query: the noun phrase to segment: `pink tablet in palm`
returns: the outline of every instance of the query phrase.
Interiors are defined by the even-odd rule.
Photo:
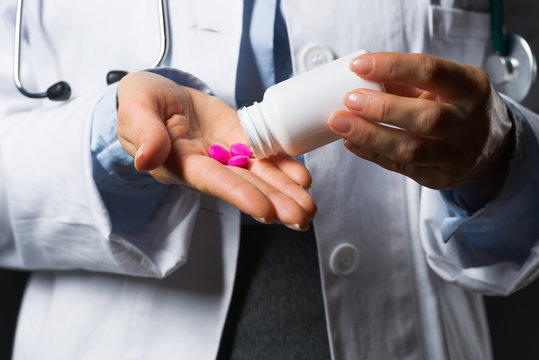
[[[226,164],[230,157],[229,153],[224,147],[217,144],[212,144],[208,150],[209,155],[214,159],[220,162],[221,163]]]
[[[250,147],[242,143],[235,143],[230,146],[230,152],[231,156],[246,156],[250,158],[252,153]]]
[[[238,155],[232,157],[227,161],[227,165],[232,166],[240,167],[244,167],[249,164],[249,157],[244,155]]]

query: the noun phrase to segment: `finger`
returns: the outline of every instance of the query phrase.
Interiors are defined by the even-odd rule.
[[[345,98],[344,104],[355,114],[363,118],[371,121],[393,125],[410,131],[418,134],[446,138],[453,138],[462,136],[462,131],[466,123],[464,117],[460,116],[458,110],[454,105],[422,99],[407,98],[390,94],[364,89],[358,89],[348,94]]]
[[[308,229],[308,222],[314,215],[316,209],[314,206],[314,211],[310,211],[312,215],[307,214],[304,208],[294,199],[286,194],[294,192],[290,183],[285,186],[282,185],[278,188],[268,183],[263,179],[255,174],[254,172],[247,169],[234,167],[229,170],[236,172],[262,192],[273,204],[277,220],[295,230],[304,230]],[[297,185],[293,185],[296,190],[300,190],[309,195]]]
[[[298,203],[302,208],[309,218],[313,218],[317,210],[316,205],[311,196],[307,193],[303,187],[299,185],[288,176],[282,170],[269,160],[265,159],[253,161],[248,169],[269,184]]]
[[[443,96],[453,98],[463,98],[480,86],[485,86],[484,72],[471,70],[476,68],[440,58],[422,54],[388,53],[372,53],[360,56],[352,61],[351,68],[356,74],[366,79],[377,82],[402,83],[414,86],[421,89],[430,91]]]
[[[389,83],[384,83],[384,90],[389,93],[400,96],[415,98],[419,97],[425,91],[416,87],[405,84],[399,83],[391,83],[387,82]]]
[[[277,220],[297,230],[307,229],[310,217],[297,201],[286,195],[282,191],[269,184],[247,169],[222,165],[213,159],[202,155],[190,155],[172,161],[181,161],[183,172],[178,175],[189,185],[200,191],[220,198],[228,202],[242,211],[258,219],[263,222],[270,223]],[[290,183],[285,191],[292,193],[292,187]],[[299,186],[295,185],[296,189],[301,190]],[[307,202],[304,196],[302,202]],[[316,208],[314,204],[314,213]]]
[[[273,222],[276,217],[274,205],[267,195],[251,182],[246,180],[244,174],[239,174],[235,168],[223,165],[211,158],[201,155],[185,156],[178,160],[171,159],[171,161],[181,161],[182,166],[177,168],[184,169],[179,175],[187,184],[202,192],[221,198],[242,211],[265,222],[269,223]]]
[[[272,162],[293,181],[304,189],[310,189],[312,182],[312,176],[303,164],[299,161],[291,157],[277,157],[272,159]]]
[[[414,180],[424,186],[435,189],[447,189],[451,187],[451,179],[445,175],[445,173],[435,166],[420,166],[396,162],[384,156],[369,150],[358,147],[345,140],[344,144],[346,148],[356,155],[366,160],[374,163],[388,170],[396,172],[406,176]]]
[[[456,150],[451,152],[447,142],[441,139],[421,136],[413,134],[404,130],[378,124],[355,116],[349,112],[343,111],[338,111],[330,118],[329,125],[331,130],[335,133],[344,138],[356,146],[382,155],[398,163],[416,165],[433,165],[449,163],[460,153]]]
[[[396,95],[405,97],[416,98],[420,98],[439,102],[440,100],[438,95],[418,88],[416,87],[400,83],[384,83],[384,88],[385,92]]]
[[[171,119],[175,120],[178,114],[188,116],[190,111],[190,100],[187,92],[165,77],[147,72],[130,73],[122,79],[118,87],[118,122],[117,131],[119,140],[131,156],[135,157],[135,166],[140,170],[149,170],[157,168],[167,159],[171,144],[166,122]]]

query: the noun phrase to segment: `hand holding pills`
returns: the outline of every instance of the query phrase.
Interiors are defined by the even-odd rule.
[[[209,155],[216,160],[221,163],[231,166],[245,167],[249,164],[249,160],[252,154],[251,150],[247,145],[240,143],[235,143],[230,146],[230,152],[220,145],[216,144],[211,145],[208,151]]]
[[[387,93],[357,88],[345,97],[344,102],[350,111],[337,111],[329,121],[330,128],[345,139],[345,146],[354,153],[385,168],[405,175],[426,186],[437,189],[452,189],[479,184],[490,179],[493,173],[507,162],[506,157],[512,124],[503,101],[493,89],[486,71],[476,67],[457,63],[427,55],[394,53],[372,53],[355,58],[351,64],[351,70],[364,79],[383,83]]]
[[[269,223],[275,220],[297,230],[307,229],[309,220],[316,214],[316,204],[305,189],[310,187],[311,177],[306,168],[297,160],[285,156],[269,159],[251,159],[244,153],[247,141],[235,110],[219,99],[196,90],[180,86],[165,77],[147,72],[131,73],[122,79],[118,88],[118,138],[128,153],[135,158],[135,166],[140,171],[147,171],[161,183],[186,185],[202,192],[219,197],[262,222]],[[233,155],[230,166],[220,163],[227,156],[228,148]],[[211,145],[220,144],[222,149]]]

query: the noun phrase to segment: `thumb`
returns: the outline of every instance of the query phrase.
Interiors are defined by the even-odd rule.
[[[138,104],[134,104],[123,109],[120,107],[118,111],[118,125],[117,129],[118,137],[123,147],[130,155],[134,157],[134,166],[139,171],[147,171],[152,170],[160,166],[165,162],[169,155],[171,147],[171,141],[167,130],[161,117],[154,109]]]

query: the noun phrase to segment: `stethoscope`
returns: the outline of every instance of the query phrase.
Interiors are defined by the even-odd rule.
[[[71,89],[68,83],[64,81],[57,82],[51,86],[44,92],[40,93],[36,93],[26,90],[22,84],[20,77],[20,73],[21,55],[20,55],[23,2],[23,0],[18,0],[16,13],[15,36],[14,63],[14,79],[17,89],[24,95],[31,98],[48,98],[55,101],[68,100],[71,94]],[[168,49],[169,30],[168,23],[168,17],[166,0],[157,0],[159,13],[160,37],[160,51],[158,56],[150,68],[155,68],[159,66],[167,55]],[[120,80],[128,72],[120,70],[110,70],[106,76],[106,82],[110,85]]]
[[[536,60],[527,42],[517,34],[506,34],[504,30],[503,0],[491,0],[491,25],[493,54],[488,57],[483,66],[490,76],[496,90],[507,95],[517,101],[522,101],[528,93],[536,77],[537,69]],[[52,85],[44,93],[34,93],[26,90],[20,81],[20,66],[21,60],[20,47],[23,0],[18,0],[16,16],[14,63],[14,79],[16,86],[21,93],[30,98],[42,98],[46,97],[52,100],[67,100],[72,93],[68,82],[61,81]],[[168,51],[168,43],[169,35],[167,7],[164,0],[158,0],[161,46],[159,55],[150,68],[158,67],[165,57]],[[107,73],[106,80],[109,85],[120,80],[128,72],[117,70],[113,70]]]
[[[495,89],[499,92],[507,95],[519,103],[525,98],[536,78],[537,72],[537,63],[529,44],[520,36],[516,34],[506,34],[504,30],[504,19],[503,4],[502,0],[491,0],[491,20],[492,46],[493,54],[487,57],[483,67],[489,74],[492,83]]]

